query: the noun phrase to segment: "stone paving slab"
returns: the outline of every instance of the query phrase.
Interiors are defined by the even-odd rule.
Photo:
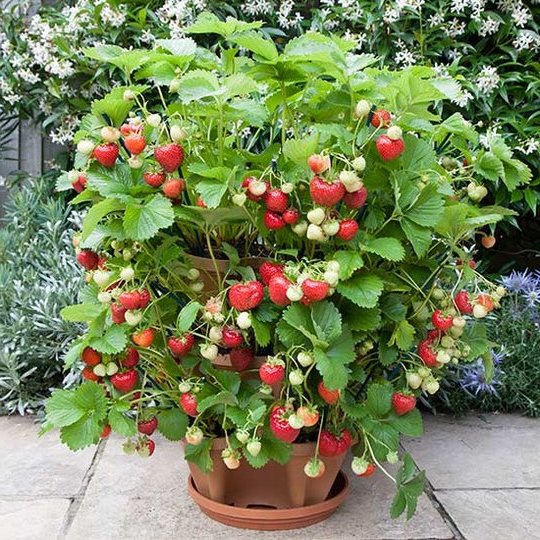
[[[436,497],[444,507],[465,538],[469,540],[540,540],[540,490],[531,490],[513,489],[511,490],[483,490],[441,491],[436,493]]]
[[[345,503],[337,513],[325,522],[305,529],[275,533],[254,532],[227,527],[212,521],[200,512],[187,493],[188,468],[183,459],[179,445],[161,440],[157,441],[156,452],[150,459],[142,460],[136,456],[122,455],[119,439],[111,438],[97,466],[81,506],[69,531],[68,540],[106,540],[121,537],[127,540],[148,536],[155,540],[168,539],[172,537],[216,539],[252,539],[255,533],[258,538],[277,540],[308,538],[323,540],[343,538],[374,539],[450,539],[453,535],[426,496],[421,496],[417,515],[408,522],[404,520],[391,520],[388,513],[394,490],[390,480],[380,474],[368,479],[351,478],[351,491]]]
[[[65,515],[70,503],[69,499],[53,498],[42,498],[44,499],[8,500],[0,499],[0,537],[4,540],[47,540],[57,538],[58,534],[61,529]]]
[[[404,447],[410,452],[418,466],[427,471],[431,484],[435,490],[482,488],[496,489],[511,488],[540,488],[540,462],[538,456],[540,445],[540,420],[514,415],[491,415],[485,418],[472,416],[457,420],[443,416],[424,416],[425,435],[420,439],[409,439],[404,442]]]
[[[42,437],[38,437],[39,426],[34,418],[13,416],[0,418],[0,498],[8,498],[12,496],[35,497],[70,497],[75,495],[79,490],[85,475],[97,449],[91,448],[74,453],[61,443],[56,432],[46,434]]]

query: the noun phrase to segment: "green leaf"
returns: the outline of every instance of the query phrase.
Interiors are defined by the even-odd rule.
[[[125,232],[127,237],[133,240],[146,240],[153,237],[161,229],[169,227],[174,221],[174,210],[173,212],[171,201],[160,194],[155,194],[148,202],[141,204],[129,204],[126,209],[123,223]]]
[[[235,406],[239,404],[235,395],[228,391],[222,391],[218,393],[207,397],[201,400],[198,404],[197,409],[199,413],[202,413],[208,409],[217,405],[228,405]]]
[[[87,213],[83,221],[82,232],[81,237],[83,241],[87,239],[90,234],[104,217],[109,214],[116,211],[123,210],[125,206],[123,202],[113,198],[107,198],[92,206]]]
[[[193,39],[189,38],[178,38],[174,39],[160,39],[156,40],[156,44],[172,53],[176,57],[192,57],[195,53],[197,48],[197,44]]]
[[[160,411],[157,416],[158,422],[158,429],[161,434],[170,441],[177,441],[183,438],[185,435],[186,430],[188,426],[188,417],[184,412],[177,408],[173,408]]]
[[[282,319],[281,319],[276,326],[276,332],[280,340],[285,346],[289,348],[295,346],[300,346],[311,347],[311,341],[301,332],[292,326]]]
[[[384,382],[386,383],[372,383],[369,387],[367,393],[366,406],[373,416],[380,418],[386,416],[390,411],[393,392],[393,388],[390,383]]]
[[[74,390],[55,390],[46,403],[46,420],[56,427],[61,427],[70,425],[76,422],[85,415],[85,410],[78,407]]]
[[[123,436],[128,437],[136,435],[137,429],[134,419],[127,417],[124,413],[120,411],[116,408],[112,408],[109,413],[108,420],[112,430],[113,431]]]
[[[227,183],[222,181],[206,179],[208,180],[203,180],[198,183],[195,188],[208,208],[213,209],[218,207],[223,197],[227,190]]]
[[[315,133],[301,139],[290,139],[286,140],[283,146],[283,155],[296,164],[308,168],[307,160],[310,155],[316,152],[318,144],[318,137]]]
[[[93,303],[84,303],[75,305],[67,306],[60,311],[60,315],[65,321],[72,322],[84,322],[91,321],[102,313],[107,308],[104,308],[103,304]]]
[[[283,313],[283,321],[297,330],[312,342],[313,346],[321,346],[326,347],[327,343],[318,337],[311,318],[311,312],[309,308],[298,303],[289,306]]]
[[[400,241],[395,238],[390,237],[386,238],[382,237],[371,239],[360,245],[367,252],[376,254],[385,259],[392,261],[401,261],[405,256],[405,251]]]
[[[87,185],[92,189],[98,191],[99,194],[106,198],[111,197],[119,199],[127,199],[129,196],[129,190],[132,185],[131,172],[128,166],[124,164],[117,164],[112,170],[100,165],[92,165],[87,174],[88,178]]]
[[[461,338],[463,342],[467,344],[471,349],[470,353],[468,358],[472,360],[476,359],[489,351],[494,344],[488,338],[485,324],[476,321],[472,324],[466,325],[464,333]]]
[[[270,61],[275,61],[278,57],[278,52],[276,47],[270,39],[263,38],[260,34],[253,31],[248,31],[240,34],[236,34],[230,37],[229,40],[241,46]]]
[[[414,342],[415,329],[407,320],[403,320],[396,324],[392,337],[388,345],[392,345],[396,344],[399,349],[403,351],[408,351],[412,346]]]
[[[404,233],[411,244],[417,256],[420,258],[424,257],[432,242],[432,233],[430,229],[421,226],[406,218],[403,218],[400,223]]]
[[[350,331],[345,327],[339,340],[331,344],[330,348],[324,351],[317,347],[314,350],[315,360],[317,369],[323,378],[325,386],[330,389],[342,389],[347,386],[349,375],[349,371],[346,365],[356,360],[356,355]]]
[[[267,323],[260,321],[255,317],[251,317],[253,331],[254,331],[256,341],[259,346],[264,347],[270,343],[271,339],[271,325]]]
[[[345,280],[351,277],[355,270],[362,268],[364,264],[363,260],[361,256],[358,252],[350,250],[344,250],[335,252],[332,258],[338,261],[340,268],[339,274],[340,280]]]
[[[342,334],[342,329],[341,316],[339,311],[331,301],[322,301],[314,304],[311,309],[311,317],[315,331],[319,339],[329,342],[332,342]]]
[[[85,348],[84,343],[81,337],[75,340],[70,344],[70,348],[66,353],[64,357],[64,365],[66,369],[70,367],[81,358],[82,351]]]
[[[196,319],[198,313],[202,306],[201,304],[195,301],[191,301],[181,309],[177,319],[177,330],[179,333],[183,333],[189,330],[193,324]]]
[[[213,470],[213,464],[210,452],[213,443],[212,439],[205,439],[198,445],[192,445],[188,444],[185,446],[184,455],[185,459],[195,464],[202,472],[207,473]]]
[[[486,151],[476,161],[474,165],[475,171],[486,179],[493,181],[504,178],[505,176],[505,172],[503,162],[495,155],[492,152]]]
[[[389,419],[391,425],[404,435],[414,437],[420,437],[423,432],[423,423],[421,414],[419,410],[416,408],[404,415],[398,415],[393,412],[390,414]]]
[[[112,96],[108,96],[100,100],[94,101],[91,109],[93,114],[104,114],[109,118],[116,127],[120,126],[134,105],[131,101],[127,101],[120,98],[113,98]]]
[[[103,428],[103,425],[93,416],[85,416],[76,422],[68,426],[62,427],[60,431],[60,439],[65,444],[73,451],[79,450],[97,443]]]
[[[430,227],[435,225],[441,220],[444,201],[442,196],[438,193],[437,185],[429,184],[422,190],[414,202],[403,212],[405,217],[416,224],[422,226]]]
[[[351,330],[356,331],[367,331],[377,329],[381,322],[381,311],[377,308],[360,308],[352,304],[348,303],[346,308],[342,308],[342,312],[345,321]]]
[[[202,70],[194,70],[189,72],[181,78],[178,93],[179,100],[185,103],[190,103],[194,101],[199,101],[207,98],[216,96],[218,93],[220,85],[216,75],[208,71]]]
[[[408,453],[403,456],[403,464],[396,476],[397,491],[392,504],[391,513],[391,518],[396,518],[407,509],[407,519],[410,519],[415,513],[418,499],[424,491],[425,477],[424,471],[418,473],[414,462]]]
[[[89,346],[99,352],[106,354],[116,354],[121,352],[125,349],[127,342],[126,330],[121,325],[113,325],[105,330],[103,334],[98,336],[94,336],[89,339]]]
[[[338,293],[345,297],[355,304],[360,307],[371,308],[375,307],[380,296],[384,288],[384,283],[377,275],[365,272],[357,274],[348,280],[340,283],[337,289]]]

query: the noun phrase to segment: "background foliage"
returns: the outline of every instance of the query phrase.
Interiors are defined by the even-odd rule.
[[[0,353],[0,413],[28,413],[40,408],[50,389],[60,384],[65,377],[65,384],[69,385],[76,376],[70,373],[64,374],[62,359],[70,341],[79,333],[77,327],[62,320],[59,314],[61,308],[75,300],[81,285],[82,275],[74,260],[71,239],[74,230],[79,227],[79,215],[73,213],[62,198],[52,192],[50,178],[25,179],[24,187],[12,189],[6,208],[5,226],[0,229]]]

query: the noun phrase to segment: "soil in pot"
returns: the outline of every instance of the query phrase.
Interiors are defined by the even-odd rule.
[[[326,499],[319,503],[300,507],[284,509],[250,506],[246,508],[242,507],[236,507],[213,501],[202,495],[197,489],[194,481],[191,475],[188,481],[188,491],[193,499],[204,513],[213,519],[227,525],[239,528],[261,530],[285,530],[306,527],[317,523],[326,519],[336,511],[346,498],[348,491],[348,480],[345,474],[340,470]]]

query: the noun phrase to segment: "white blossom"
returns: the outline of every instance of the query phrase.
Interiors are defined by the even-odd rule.
[[[476,79],[476,84],[480,92],[484,93],[488,95],[494,91],[500,83],[500,78],[495,67],[491,66],[486,66],[482,68],[482,69]]]

